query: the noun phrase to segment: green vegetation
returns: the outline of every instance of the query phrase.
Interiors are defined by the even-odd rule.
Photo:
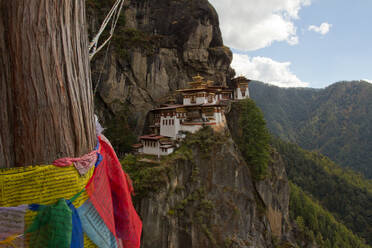
[[[129,61],[130,57],[130,51],[136,48],[142,49],[148,55],[154,54],[160,43],[163,37],[158,35],[149,34],[137,29],[125,27],[126,22],[124,13],[125,11],[125,6],[119,18],[114,34],[111,41],[111,45],[115,50],[118,55],[124,60]],[[103,21],[108,12],[115,2],[116,1],[110,0],[103,1],[95,0],[87,0],[86,2],[88,17],[95,17],[98,25],[100,25]],[[102,41],[109,37],[108,27],[102,34],[100,40]],[[88,30],[91,35],[95,34],[96,30]],[[102,56],[102,54],[97,54],[97,56]],[[93,28],[99,29],[99,26]]]
[[[107,122],[105,131],[104,132],[105,136],[109,139],[117,154],[119,158],[124,156],[125,153],[131,152],[132,148],[130,146],[136,142],[136,138],[128,124],[128,116],[127,111],[123,111],[118,113],[112,118]]]
[[[195,162],[197,158],[203,161],[208,161],[217,147],[221,148],[221,145],[226,143],[227,137],[223,134],[214,132],[212,128],[208,127],[204,127],[194,134],[189,133],[178,149],[174,153],[169,156],[162,157],[159,161],[156,156],[128,155],[121,161],[123,168],[129,175],[132,180],[135,191],[134,201],[138,203],[143,199],[151,196],[151,194],[161,191],[166,193],[166,199],[173,194],[177,194],[180,198],[174,197],[171,199],[177,199],[177,202],[169,202],[170,208],[167,212],[167,216],[180,218],[183,222],[187,223],[183,232],[192,232],[188,229],[191,224],[198,226],[205,236],[212,244],[216,244],[216,238],[214,237],[213,226],[210,222],[214,213],[215,206],[212,200],[208,199],[205,187],[201,181],[200,169]],[[181,165],[185,165],[191,169],[184,183],[173,188],[169,183],[175,176]]]
[[[239,122],[240,134],[236,141],[248,165],[252,166],[251,169],[253,175],[256,180],[260,180],[266,177],[267,171],[267,166],[270,159],[269,148],[270,150],[269,143],[270,138],[268,130],[266,128],[266,124],[261,111],[255,104],[251,99],[245,99],[239,103],[240,105]]]
[[[372,85],[366,82],[355,81],[351,82],[342,82],[334,84],[324,89],[318,90],[306,88],[294,88],[286,89],[255,82],[250,84],[250,88],[251,96],[262,110],[265,116],[270,131],[275,135],[287,141],[295,142],[305,149],[319,151],[332,159],[332,160],[345,167],[347,166],[362,173],[368,178],[372,178],[372,116],[371,112],[372,106]]]
[[[162,157],[160,161],[154,156],[136,156],[129,154],[121,161],[123,168],[129,175],[133,182],[136,194],[134,199],[141,199],[148,196],[151,192],[156,192],[164,186],[173,168],[177,161],[187,161],[193,165],[194,161],[192,149],[196,147],[199,155],[203,158],[206,159],[210,158],[213,148],[217,145],[221,145],[226,141],[226,137],[223,134],[215,133],[211,127],[203,127],[201,130],[193,134],[189,133],[178,149],[169,156]],[[194,168],[191,176],[190,181],[197,180],[198,174],[198,168]]]
[[[281,155],[284,161],[289,179],[294,183],[310,194],[316,199],[339,220],[347,226],[351,230],[367,241],[367,243],[372,244],[372,180],[363,179],[363,176],[352,171],[343,169],[326,157],[318,153],[310,152],[302,149],[297,145],[284,142],[274,138],[271,142]]]
[[[94,20],[95,26],[91,27],[93,26],[88,25],[88,31],[91,37],[89,38],[91,38],[95,35],[107,14],[108,14],[110,10],[116,1],[117,0],[86,0],[86,7],[87,11],[88,23],[90,22],[89,18],[94,18]],[[124,28],[126,21],[125,23],[124,7],[119,18],[117,23],[116,30]],[[105,40],[109,35],[109,31],[105,30],[102,35],[100,39]],[[118,35],[115,31],[114,36],[114,37]],[[111,25],[108,25],[107,29],[109,29]],[[94,30],[91,29],[94,28]]]
[[[135,192],[134,200],[137,201],[145,197],[148,197],[150,192],[157,192],[166,184],[168,177],[169,168],[166,163],[156,163],[146,162],[146,160],[142,160],[138,157],[131,154],[128,154],[121,162],[122,165],[125,172],[128,173],[132,181]]]
[[[181,150],[183,146],[184,147],[183,149],[187,148],[190,149],[195,146],[196,147],[198,147],[198,150],[203,158],[209,158],[212,156],[212,152],[214,148],[218,145],[224,144],[227,140],[227,137],[223,134],[214,131],[211,127],[207,126],[205,126],[197,132],[193,134],[189,133],[186,138],[182,142]]]
[[[156,50],[159,46],[162,36],[158,35],[151,35],[137,29],[129,28],[119,27],[117,31],[115,36],[113,37],[113,41],[116,51],[122,59],[129,60],[129,51],[135,48],[139,48],[146,52],[147,55],[151,55],[155,53]]]
[[[300,239],[305,240],[309,243],[313,243],[314,241],[322,248],[355,248],[370,247],[364,244],[362,240],[354,234],[342,224],[337,221],[329,212],[324,209],[317,203],[304,193],[299,187],[292,183],[291,182],[290,211],[290,216],[292,220],[295,220],[299,233]]]

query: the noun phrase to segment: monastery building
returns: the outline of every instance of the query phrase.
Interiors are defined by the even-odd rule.
[[[189,83],[190,87],[185,89],[177,90],[177,92],[181,93],[183,98],[183,104],[165,104],[158,108],[154,109],[150,112],[150,127],[153,134],[140,137],[140,143],[133,146],[134,150],[139,153],[149,154],[158,156],[163,155],[168,155],[173,152],[175,148],[174,141],[178,140],[182,140],[187,132],[193,133],[205,126],[209,126],[217,131],[222,130],[226,125],[226,119],[224,113],[224,108],[228,101],[249,98],[249,94],[248,85],[249,81],[244,77],[239,77],[232,80],[233,89],[225,86],[214,86],[212,81],[204,81],[204,77],[198,76],[193,77],[193,82]]]

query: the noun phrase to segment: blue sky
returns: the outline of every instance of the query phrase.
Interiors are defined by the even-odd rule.
[[[225,44],[233,50],[234,55],[233,66],[239,75],[245,75],[250,78],[285,87],[313,87],[320,88],[341,80],[358,80],[363,79],[372,80],[372,0],[337,1],[333,0],[263,0],[256,1],[238,0],[210,0],[215,7],[220,17],[220,24]]]

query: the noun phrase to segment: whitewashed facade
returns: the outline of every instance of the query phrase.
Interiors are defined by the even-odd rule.
[[[238,77],[234,79],[233,78],[232,82],[234,86],[234,99],[237,100],[241,100],[246,99],[250,97],[249,92],[248,83],[249,85],[250,80],[249,80],[244,77]]]
[[[234,91],[234,99],[239,100],[245,99],[249,98],[249,90],[247,86],[244,90],[244,88],[235,88]]]
[[[155,140],[143,139],[141,137],[141,142],[143,146],[142,152],[146,154],[155,155],[160,155],[160,154],[159,150],[160,146],[159,140]]]
[[[137,153],[141,153],[145,154],[159,156],[165,156],[171,154],[174,150],[174,146],[170,140],[166,137],[159,135],[146,135],[140,137],[140,144],[137,144],[133,146]]]
[[[217,131],[223,130],[226,125],[226,119],[224,113],[224,107],[227,101],[235,99],[239,100],[249,98],[248,80],[242,76],[232,80],[233,90],[223,86],[213,86],[210,81],[204,81],[202,77],[196,75],[193,82],[190,82],[191,88],[179,90],[183,97],[183,105],[168,105],[152,110],[152,118],[150,127],[156,135],[149,135],[140,137],[142,147],[137,149],[145,154],[149,154],[159,156],[164,155],[168,155],[174,151],[175,147],[172,143],[164,140],[168,139],[173,141],[183,139],[187,131],[193,133],[205,126],[210,126]]]
[[[176,138],[176,134],[181,130],[180,118],[175,115],[171,115],[173,116],[161,116],[160,121],[160,135],[170,137],[174,139]]]

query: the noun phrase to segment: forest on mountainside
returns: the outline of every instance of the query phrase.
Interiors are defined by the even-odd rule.
[[[371,247],[366,245],[364,241],[357,236],[340,222],[328,211],[323,208],[318,202],[314,200],[299,187],[292,183],[290,183],[291,188],[290,203],[290,218],[295,221],[297,228],[296,238],[310,244],[314,243],[323,248],[354,248]]]
[[[351,170],[346,170],[342,168],[325,156],[318,153],[308,151],[301,149],[298,145],[292,144],[273,138],[272,143],[273,147],[280,153],[284,161],[289,180],[298,186],[305,192],[309,194],[321,204],[325,208],[334,215],[336,219],[342,223],[355,233],[366,240],[368,244],[372,245],[372,180],[365,179],[363,176]]]
[[[361,81],[353,81],[351,82],[341,82],[333,84],[323,89],[299,88],[290,88],[286,89],[257,82],[251,82],[250,87],[251,97],[262,110],[266,119],[268,127],[272,134],[284,140],[296,143],[305,149],[318,151],[326,155],[339,164],[345,167],[349,167],[364,174],[368,178],[372,178],[372,158],[371,154],[372,148],[372,84]]]

